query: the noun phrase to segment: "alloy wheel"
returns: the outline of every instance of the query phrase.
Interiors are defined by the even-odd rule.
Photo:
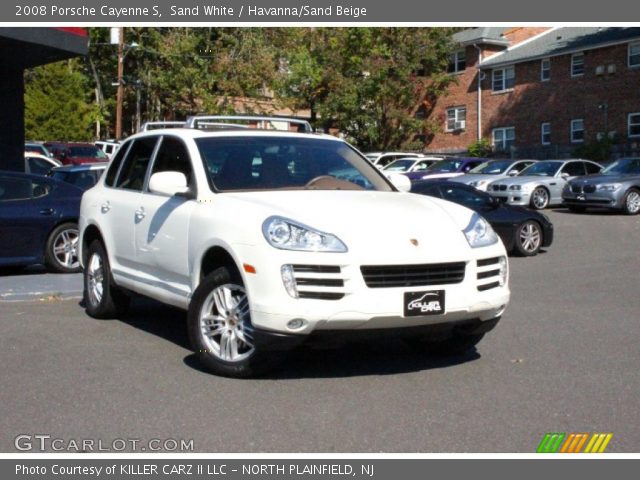
[[[640,210],[640,192],[632,191],[628,193],[626,200],[626,205],[627,211],[631,214],[637,214]]]
[[[94,306],[98,306],[101,302],[104,294],[104,271],[102,259],[97,253],[93,253],[91,256],[87,265],[87,291],[89,296],[89,300]]]
[[[77,249],[78,245],[79,233],[77,229],[66,229],[59,232],[53,240],[53,254],[56,261],[62,266],[68,269],[73,269],[78,268],[79,262]]]
[[[549,196],[547,191],[544,188],[540,187],[535,189],[532,195],[532,200],[533,206],[537,209],[542,209],[546,208],[549,200]]]
[[[525,252],[532,254],[538,251],[540,247],[541,241],[541,234],[540,229],[535,223],[531,222],[527,222],[520,228],[518,233],[519,237],[519,241],[522,248]]]

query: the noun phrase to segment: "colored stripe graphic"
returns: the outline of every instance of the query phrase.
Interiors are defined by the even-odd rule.
[[[569,434],[556,432],[546,433],[535,452],[540,453],[603,453],[614,435],[611,433],[596,433],[592,434],[586,433],[571,433]],[[586,448],[582,449],[586,442]]]

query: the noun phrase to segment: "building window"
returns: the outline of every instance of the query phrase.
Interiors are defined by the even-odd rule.
[[[584,61],[584,53],[576,53],[571,56],[571,77],[579,76],[583,75],[585,66]]]
[[[462,106],[463,107],[455,107],[447,109],[447,114],[446,131],[452,131],[465,130],[466,126],[466,107]]]
[[[584,119],[575,119],[571,121],[571,143],[580,143],[584,141]]]
[[[632,113],[628,115],[628,137],[640,137],[640,113]]]
[[[640,67],[640,42],[629,45],[628,50],[628,66],[631,68]]]
[[[550,80],[551,70],[551,64],[550,59],[545,59],[541,60],[541,81],[546,81]]]
[[[515,84],[515,70],[514,66],[510,66],[502,69],[493,70],[492,89],[494,92],[507,90],[513,88]]]
[[[515,139],[515,127],[507,127],[505,128],[499,128],[493,129],[492,135],[493,139],[493,145],[496,151],[505,151],[509,150],[514,143]]]
[[[451,54],[449,58],[448,73],[456,73],[464,71],[466,68],[466,51],[463,49],[455,52]]]
[[[541,141],[542,145],[549,145],[551,142],[551,125],[549,122],[545,122],[541,124]]]
[[[419,120],[423,120],[427,119],[427,111],[426,106],[422,105],[416,110],[415,114],[415,118]]]

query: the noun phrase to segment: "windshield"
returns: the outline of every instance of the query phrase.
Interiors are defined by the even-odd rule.
[[[296,189],[346,190],[369,190],[392,191],[391,187],[379,171],[344,142],[321,139],[266,136],[253,137],[240,136],[236,137],[198,138],[196,142],[204,162],[211,185],[218,191]]]
[[[413,159],[400,159],[402,160],[397,160],[391,163],[383,169],[386,171],[405,172],[409,170],[416,161]]]
[[[604,169],[602,172],[603,175],[634,175],[632,174],[640,175],[640,159],[622,159],[613,163]]]
[[[543,162],[538,162],[531,165],[522,171],[518,176],[554,176],[558,171],[562,165],[562,162],[555,162],[541,161]]]
[[[73,146],[68,148],[68,157],[81,157],[98,158],[105,159],[107,158],[103,151],[98,148],[94,146]]]
[[[464,162],[460,159],[448,159],[446,160],[442,160],[437,162],[430,166],[427,170],[429,172],[442,172],[446,173],[451,172],[457,172],[460,168]]]
[[[513,162],[509,161],[492,161],[488,162],[484,162],[468,172],[470,174],[483,174],[498,175],[503,173],[511,166]]]

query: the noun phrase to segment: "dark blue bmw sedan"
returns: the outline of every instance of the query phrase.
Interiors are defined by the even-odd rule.
[[[44,263],[52,271],[68,273],[76,272],[80,269],[77,254],[79,208],[83,190],[72,185],[49,178],[21,173],[0,171],[0,266],[21,266]]]

